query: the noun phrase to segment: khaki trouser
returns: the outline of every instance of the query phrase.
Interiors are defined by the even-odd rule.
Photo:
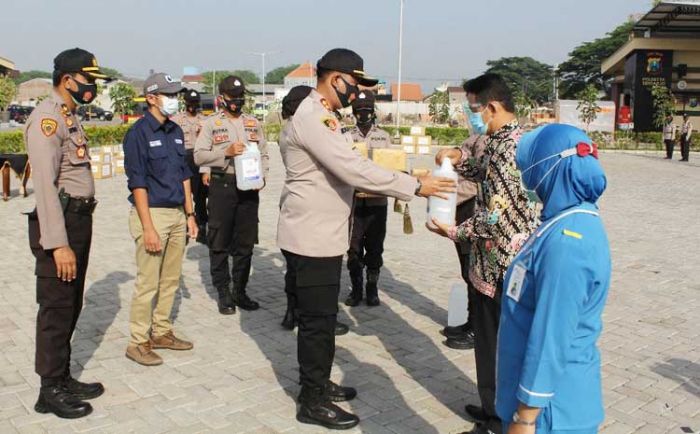
[[[130,324],[131,344],[142,344],[148,342],[150,330],[155,336],[161,336],[172,330],[172,324],[170,317],[175,297],[179,284],[186,241],[186,217],[182,208],[151,208],[150,213],[155,229],[160,236],[162,251],[157,254],[146,252],[143,240],[143,228],[135,207],[131,209],[129,220],[129,228],[136,245],[136,256],[137,274],[130,315]],[[152,304],[156,297],[155,308]]]

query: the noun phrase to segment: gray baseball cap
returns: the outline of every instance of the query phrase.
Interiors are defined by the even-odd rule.
[[[174,81],[170,75],[163,73],[154,73],[145,80],[143,89],[144,95],[151,94],[175,94],[181,92],[184,88],[180,81]]]

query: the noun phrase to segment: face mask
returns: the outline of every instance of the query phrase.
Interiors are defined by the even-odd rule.
[[[167,117],[173,115],[177,113],[179,109],[179,100],[175,97],[170,97],[161,95],[161,106],[159,107],[162,114]]]
[[[351,105],[350,96],[354,94],[356,96],[359,92],[358,86],[349,84],[344,78],[340,77],[340,78],[344,83],[346,87],[346,92],[343,94],[339,92],[337,88],[334,87],[337,96],[343,108],[347,107]]]
[[[186,109],[190,114],[196,114],[198,110],[198,106],[194,105],[188,105],[187,104]]]
[[[85,84],[78,81],[74,78],[72,78],[78,87],[77,92],[70,89],[68,90],[72,97],[75,103],[81,105],[90,104],[96,98],[97,94],[97,85],[93,83],[94,84]]]
[[[223,98],[224,104],[225,109],[231,113],[237,115],[241,113],[245,102],[245,98],[235,98],[228,100],[225,98]],[[235,105],[235,109],[231,107]]]
[[[376,117],[374,110],[358,110],[355,114],[357,126],[365,126],[373,124]]]
[[[564,159],[576,155],[583,157],[590,155],[597,159],[598,158],[597,145],[580,142],[576,147],[568,149],[556,154],[546,157],[527,168],[521,172],[520,182],[522,190],[527,194],[528,198],[531,202],[542,203],[542,201],[537,192],[537,189],[544,181]],[[524,174],[540,164],[554,158],[560,158],[542,177],[539,181],[532,189],[528,189],[524,182]]]
[[[464,104],[464,111],[467,115],[470,123],[475,134],[482,135],[487,134],[488,130],[488,124],[483,122],[483,111],[478,113],[472,112],[467,104]]]

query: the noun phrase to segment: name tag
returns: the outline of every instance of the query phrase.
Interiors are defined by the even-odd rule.
[[[183,140],[179,139],[175,139],[175,143],[178,144],[183,144]]]
[[[511,273],[508,285],[507,291],[507,295],[511,298],[517,302],[519,302],[527,270],[526,268],[519,264],[516,264],[513,269]]]
[[[162,144],[160,140],[154,140],[156,141],[151,141],[150,140],[149,145],[151,148],[156,147],[162,146]]]

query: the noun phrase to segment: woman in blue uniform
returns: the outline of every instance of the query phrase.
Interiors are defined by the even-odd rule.
[[[516,161],[525,188],[533,199],[542,203],[541,225],[528,240],[510,266],[505,278],[498,346],[496,406],[499,417],[504,421],[504,432],[511,434],[537,433],[578,434],[596,433],[604,417],[602,399],[599,351],[596,344],[602,328],[601,317],[610,284],[611,263],[608,240],[596,203],[606,188],[606,177],[598,159],[597,148],[581,130],[567,125],[553,124],[524,135],[517,146]]]

